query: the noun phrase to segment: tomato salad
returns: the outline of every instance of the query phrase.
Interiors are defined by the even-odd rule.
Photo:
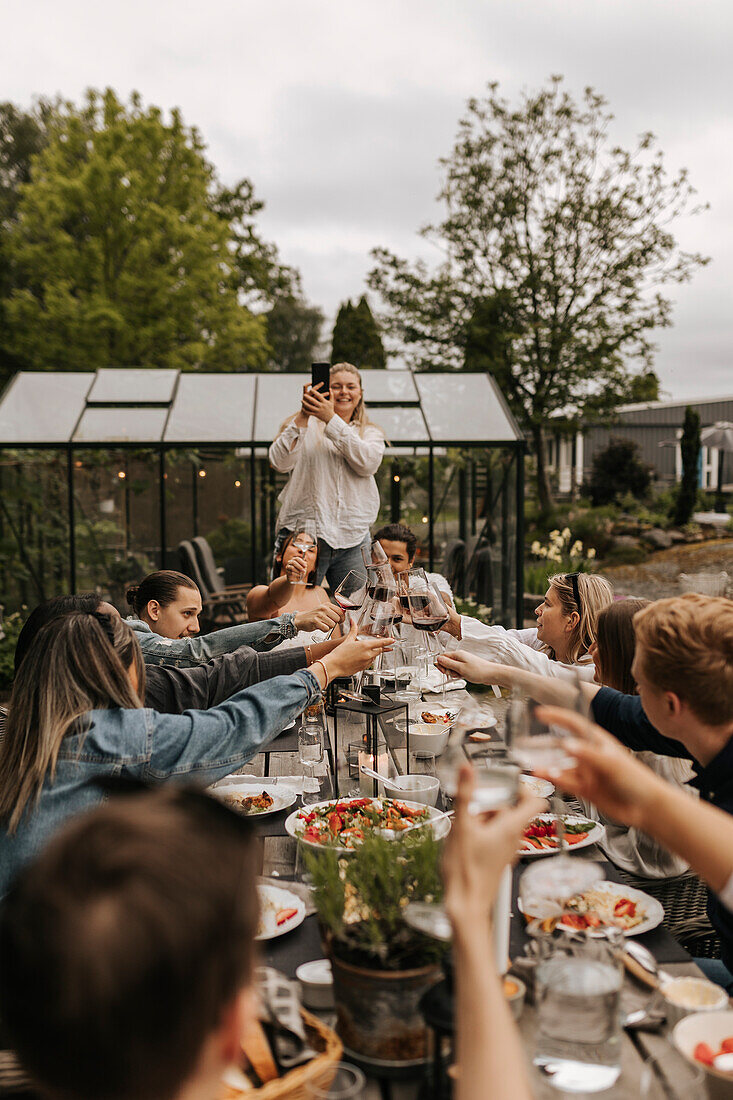
[[[303,829],[297,828],[297,835],[307,842],[324,846],[351,849],[377,828],[400,832],[430,819],[429,807],[411,807],[398,800],[359,798],[331,802],[300,811],[297,816],[298,822],[303,824]]]
[[[524,830],[521,851],[528,851],[546,849],[557,849],[559,845],[556,820],[552,819],[548,820],[538,817],[531,822]],[[593,822],[574,820],[564,820],[563,825],[565,842],[569,845],[577,844],[586,839],[594,826]]]

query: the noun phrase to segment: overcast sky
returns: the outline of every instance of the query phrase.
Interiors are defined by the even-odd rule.
[[[683,246],[710,254],[713,262],[675,293],[674,327],[661,334],[656,365],[664,390],[676,398],[733,393],[733,301],[733,76],[733,6],[729,0],[372,0],[259,0],[257,4],[243,0],[127,0],[114,6],[86,0],[29,0],[4,6],[0,58],[0,97],[27,106],[35,94],[78,99],[86,86],[112,86],[124,97],[133,89],[163,108],[178,106],[208,141],[209,155],[226,183],[248,175],[267,206],[261,222],[263,233],[278,244],[284,260],[301,268],[307,297],[332,317],[341,300],[362,294],[371,248],[383,245],[404,256],[432,255],[415,230],[437,215],[438,158],[449,153],[467,97],[480,95],[488,80],[497,80],[508,97],[541,85],[551,73],[562,73],[574,93],[589,84],[605,95],[615,115],[613,138],[628,146],[643,129],[657,134],[670,171],[685,165],[709,212],[678,227]]]

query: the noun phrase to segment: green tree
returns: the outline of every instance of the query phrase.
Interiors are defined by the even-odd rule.
[[[157,107],[144,108],[136,93],[125,107],[110,89],[102,95],[90,90],[82,107],[59,103],[47,121],[47,143],[31,157],[30,180],[20,185],[16,219],[9,227],[5,243],[13,284],[3,303],[6,323],[2,349],[27,369],[61,369],[126,364],[228,370],[264,367],[268,353],[265,318],[249,309],[245,299],[257,276],[243,287],[242,267],[247,250],[254,269],[251,217],[257,208],[250,190],[242,183],[230,203],[231,221],[227,221],[226,202],[197,130],[186,126],[176,110],[167,122]],[[248,235],[248,242],[236,241],[237,231]]]
[[[632,440],[613,437],[605,448],[594,457],[590,481],[590,495],[594,506],[607,505],[629,493],[639,500],[645,496],[649,488],[651,477],[649,468],[641,461],[637,444]]]
[[[682,459],[682,478],[676,495],[674,511],[674,524],[681,526],[689,522],[696,504],[699,475],[699,460],[701,447],[700,434],[700,414],[688,406],[685,410],[680,446]]]
[[[31,111],[25,112],[9,102],[0,104],[0,226],[2,230],[0,234],[0,333],[7,332],[7,318],[5,314],[5,302],[13,287],[13,272],[8,246],[8,234],[17,221],[18,205],[21,187],[30,180],[31,160],[45,145],[47,120],[53,109],[52,105],[41,100]],[[0,338],[0,389],[22,365],[3,345]]]
[[[369,306],[366,296],[363,294],[355,308],[349,300],[340,307],[334,328],[332,340],[332,363],[349,362],[360,368],[380,369],[386,367],[386,357],[378,326]]]
[[[444,218],[421,233],[440,247],[446,261],[434,271],[424,262],[411,263],[381,248],[373,253],[376,263],[368,281],[386,305],[388,330],[415,365],[487,370],[494,375],[534,447],[540,505],[546,511],[553,503],[545,457],[545,433],[548,416],[555,410],[575,410],[578,416],[602,416],[629,398],[631,380],[639,369],[647,373],[653,360],[652,330],[671,324],[671,302],[660,293],[662,285],[687,280],[706,258],[679,250],[670,226],[684,212],[697,212],[686,171],[669,178],[652,134],[643,135],[632,153],[611,145],[606,101],[589,87],[578,104],[562,87],[562,79],[556,77],[513,109],[491,83],[484,99],[470,99],[451,156],[441,162],[446,172],[440,198],[447,206]]]
[[[267,328],[267,338],[271,351],[268,365],[273,370],[292,372],[309,372],[320,337],[324,316],[318,308],[310,305],[301,298],[289,295],[277,297],[272,309],[266,314]]]

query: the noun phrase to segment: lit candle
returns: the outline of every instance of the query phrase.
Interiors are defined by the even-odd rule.
[[[361,770],[362,764],[384,775],[388,775],[389,759],[386,750],[381,754],[375,756],[365,751],[359,751],[359,770],[360,792],[363,797],[373,797],[375,779],[364,774]],[[379,795],[383,798],[384,794],[383,784],[378,784]]]

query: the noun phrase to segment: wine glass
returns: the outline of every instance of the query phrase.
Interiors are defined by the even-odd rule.
[[[361,608],[367,596],[366,589],[366,575],[357,571],[351,570],[337,587],[334,593],[334,599],[338,605],[346,614],[357,611]],[[330,639],[335,629],[335,625],[328,635]]]
[[[362,555],[365,566],[369,567],[374,565],[378,566],[383,565],[389,566],[389,559],[382,546],[378,540],[373,540],[368,549],[362,546]]]
[[[427,579],[422,570],[411,571],[407,583],[407,588],[403,589],[402,598],[406,599],[409,610],[412,626],[424,633],[429,664],[434,662],[436,657],[442,653],[443,649],[436,636],[449,619],[448,610],[442,597],[438,591]],[[446,676],[441,671],[441,701],[445,705],[445,692]]]
[[[297,529],[291,544],[295,550],[297,550],[304,564],[306,560],[305,555],[315,546],[317,546],[317,538],[314,528],[307,526]],[[307,578],[308,574],[306,570],[305,579],[303,581],[293,582],[304,590],[307,586]]]
[[[474,771],[474,791],[468,811],[476,814],[516,804],[519,794],[519,766],[502,753],[492,751],[469,755],[468,750],[470,736],[476,732],[484,732],[493,727],[496,721],[488,703],[469,697],[452,723],[446,748],[436,761],[436,773],[441,782],[441,788],[449,798],[454,798],[457,792],[459,771],[466,763],[470,763]]]

